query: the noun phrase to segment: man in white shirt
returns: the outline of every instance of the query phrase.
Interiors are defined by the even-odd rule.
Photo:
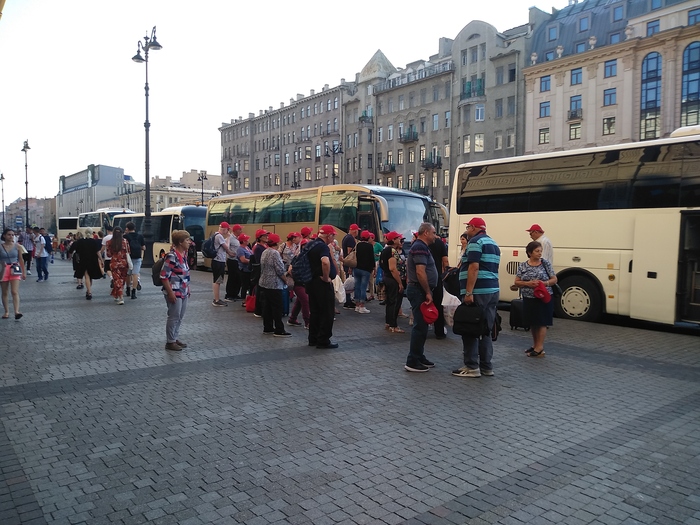
[[[542,251],[543,249],[542,258],[553,264],[553,248],[550,240],[544,235],[544,231],[539,224],[533,224],[530,228],[526,230],[530,233],[531,240],[539,242],[542,246]]]
[[[44,228],[34,227],[34,242],[35,248],[34,257],[36,260],[36,265],[38,278],[36,282],[42,282],[48,280],[49,273],[48,272],[48,253],[46,249],[46,240],[43,234],[39,232]]]

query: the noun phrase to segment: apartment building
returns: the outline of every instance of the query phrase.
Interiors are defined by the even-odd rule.
[[[525,134],[525,153],[539,153],[652,139],[669,136],[672,131],[682,126],[699,124],[700,104],[700,7],[696,1],[666,0],[590,0],[570,5],[555,14],[536,31],[529,66],[523,70],[526,89]]]

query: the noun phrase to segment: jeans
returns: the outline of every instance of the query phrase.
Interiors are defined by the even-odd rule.
[[[166,297],[167,312],[166,331],[167,343],[175,343],[178,339],[180,326],[185,314],[187,305],[187,298],[176,298],[175,304],[168,302]]]
[[[425,295],[421,287],[418,285],[409,284],[406,289],[406,294],[410,302],[414,320],[414,324],[411,333],[409,354],[408,355],[406,364],[409,366],[414,366],[420,363],[424,358],[424,347],[428,332],[428,326],[423,317],[420,306],[425,300]]]
[[[355,278],[355,301],[363,303],[366,301],[366,294],[370,276],[372,273],[358,268],[353,269],[353,274]]]
[[[472,369],[492,370],[492,363],[493,349],[492,340],[490,335],[486,335],[478,338],[462,336],[464,360],[464,364],[467,368]],[[488,327],[490,332],[494,325],[499,297],[499,292],[488,294],[482,294],[474,295],[474,302],[482,308],[485,314]]]
[[[48,257],[36,257],[36,266],[37,274],[39,279],[48,279],[49,274],[48,271]]]

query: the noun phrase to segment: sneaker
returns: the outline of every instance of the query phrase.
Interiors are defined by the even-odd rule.
[[[137,284],[137,290],[140,291],[141,291],[142,288],[140,279],[138,279]]]
[[[253,313],[254,317],[258,318],[262,318],[262,316],[254,313],[254,315]]]
[[[166,351],[167,350],[176,351],[181,351],[182,349],[182,347],[176,343],[174,342],[170,343],[167,343],[165,346]]]
[[[494,376],[494,371],[491,369],[481,369],[481,374],[484,376]]]
[[[470,369],[465,366],[452,371],[452,375],[459,377],[467,377],[476,378],[481,377],[480,369]]]
[[[227,303],[223,301],[219,300],[217,301],[212,301],[212,305],[215,306],[219,307],[223,306],[227,306]]]
[[[364,307],[360,307],[362,308],[358,308],[356,311],[361,314],[369,314],[370,312],[370,310]]]
[[[41,278],[39,278],[35,281],[38,282],[42,282],[45,280]]]
[[[292,335],[291,333],[284,331],[286,332],[278,333],[273,333],[274,337],[291,337]]]
[[[304,327],[306,330],[309,330],[309,325],[307,324],[305,324]]]
[[[224,301],[228,302],[232,302],[236,301],[232,298],[227,296],[227,297],[224,298]]]
[[[429,367],[419,362],[420,363],[412,364],[413,365],[406,364],[404,367],[406,371],[411,372],[425,372],[429,371]]]
[[[353,302],[348,302],[350,303],[345,303],[343,306],[344,309],[353,310],[357,308],[357,305]]]
[[[26,274],[30,276],[32,275],[30,270],[28,270],[27,269]]]
[[[420,361],[423,365],[429,368],[432,368],[436,365],[425,357],[422,357]]]
[[[117,301],[118,306],[119,305],[123,305],[124,304],[124,300],[121,298],[120,297]]]
[[[296,320],[294,320],[290,318],[287,322],[288,325],[295,326],[299,327],[302,326],[302,323]]]
[[[263,335],[274,335],[274,331],[263,331]]]

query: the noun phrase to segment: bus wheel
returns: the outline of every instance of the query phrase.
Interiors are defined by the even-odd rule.
[[[591,279],[579,276],[575,276],[564,279],[560,284],[563,293],[560,299],[556,301],[554,306],[557,317],[568,319],[591,322],[595,322],[600,319],[602,312],[602,302],[599,290]]]

